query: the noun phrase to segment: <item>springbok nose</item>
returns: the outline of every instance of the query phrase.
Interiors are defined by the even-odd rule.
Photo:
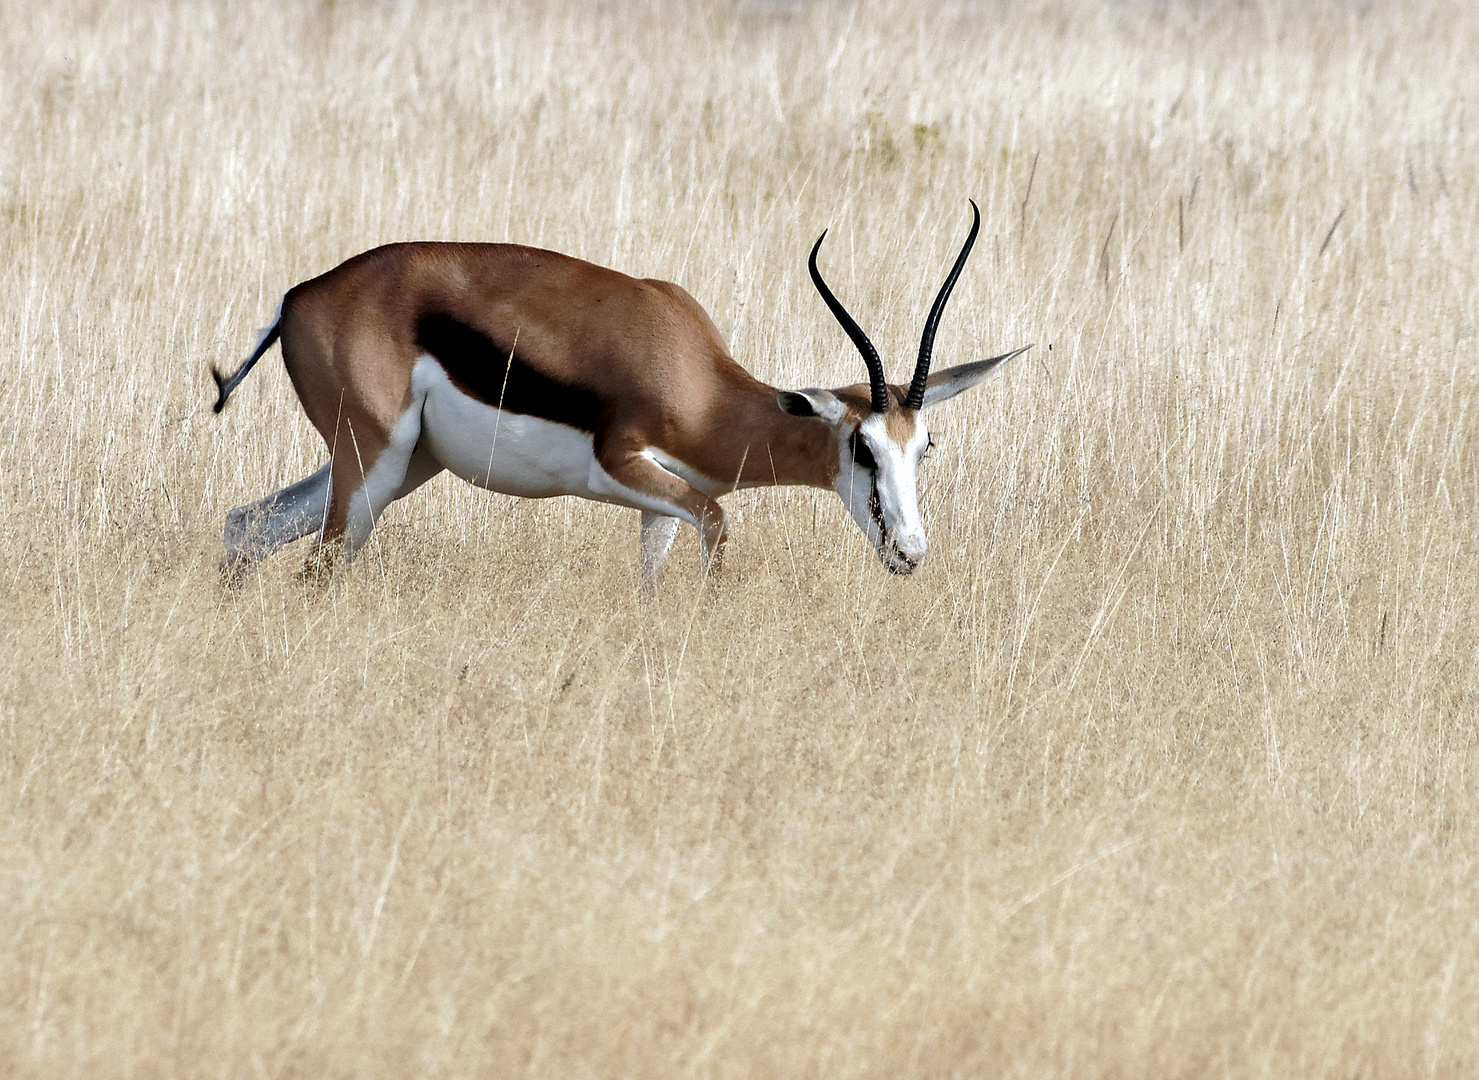
[[[895,549],[903,559],[916,566],[923,560],[927,549],[927,538],[921,529],[920,531],[897,534],[894,540]]]

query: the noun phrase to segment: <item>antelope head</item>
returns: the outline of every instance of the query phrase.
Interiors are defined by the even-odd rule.
[[[972,199],[973,221],[970,233],[935,300],[925,325],[910,386],[888,385],[876,348],[822,279],[816,259],[826,231],[812,248],[808,266],[817,290],[861,354],[870,381],[832,390],[814,389],[782,392],[778,399],[781,410],[794,416],[818,418],[829,426],[836,435],[838,470],[832,485],[888,570],[904,576],[918,569],[927,551],[927,535],[917,505],[917,470],[933,445],[924,417],[925,410],[980,383],[1000,365],[1030,348],[930,373],[933,342],[944,308],[975,242],[980,226],[980,212]]]

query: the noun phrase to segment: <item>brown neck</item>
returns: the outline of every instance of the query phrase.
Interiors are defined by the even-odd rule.
[[[702,446],[696,447],[691,464],[709,476],[726,481],[738,478],[740,487],[795,485],[830,488],[840,466],[835,433],[819,419],[794,417],[782,411],[777,403],[778,389],[751,378],[745,384],[729,384],[723,401],[711,414]]]
[[[839,459],[836,435],[822,420],[796,417],[782,411],[777,402],[778,390],[767,385],[749,421],[750,452],[744,468],[742,483],[749,486],[794,485],[830,488],[839,470]]]

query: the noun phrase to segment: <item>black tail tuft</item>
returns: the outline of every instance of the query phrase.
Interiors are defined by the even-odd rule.
[[[221,413],[230,395],[262,356],[280,338],[281,307],[279,313],[272,325],[263,334],[257,347],[252,354],[233,375],[228,378],[224,377],[216,367],[212,366],[212,374],[218,389],[218,398],[213,407],[213,413]]]

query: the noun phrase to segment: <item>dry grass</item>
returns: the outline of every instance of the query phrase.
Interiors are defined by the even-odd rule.
[[[533,6],[15,3],[0,12],[0,510],[0,1072],[33,1076],[571,1076],[1460,1077],[1479,1072],[1479,631],[1479,376],[1474,299],[1479,263],[1479,13],[1471,6],[969,6]],[[804,278],[806,246],[829,225],[832,281],[902,373],[929,299],[965,228],[967,194],[983,205],[984,234],[939,338],[945,363],[1038,341],[1009,373],[935,418],[942,445],[925,480],[932,559],[911,581],[886,576],[831,496],[765,491],[739,496],[725,580],[702,586],[689,532],[656,604],[635,598],[635,515],[582,503],[514,503],[445,479],[391,509],[361,563],[326,593],[298,585],[287,553],[234,595],[213,577],[223,513],[314,468],[322,453],[273,357],[214,419],[207,366],[241,358],[285,288],[376,242],[407,238],[521,239],[686,285],[759,375],[788,386],[851,382],[862,369]]]

